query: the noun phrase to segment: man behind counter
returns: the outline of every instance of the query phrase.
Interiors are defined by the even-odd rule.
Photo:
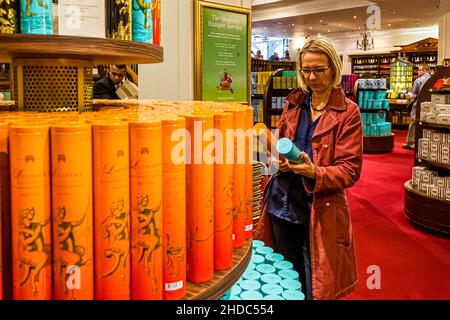
[[[111,65],[109,68],[108,76],[101,79],[94,84],[93,97],[95,99],[121,99],[116,93],[116,91],[121,84],[124,80],[127,74],[127,69],[126,65]]]

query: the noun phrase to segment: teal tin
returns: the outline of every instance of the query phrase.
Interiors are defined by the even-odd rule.
[[[293,269],[293,264],[289,261],[281,260],[283,261],[278,261],[274,262],[273,266],[278,270],[288,270]]]
[[[301,152],[298,148],[292,141],[287,138],[282,138],[277,142],[276,147],[277,151],[281,154],[288,160],[292,162],[295,162],[302,163]]]
[[[285,279],[281,281],[280,284],[284,289],[289,290],[299,290],[301,289],[301,285],[300,281],[292,279]]]
[[[290,269],[286,270],[280,270],[278,273],[279,276],[283,279],[299,280],[299,275],[297,271]]]
[[[250,270],[245,272],[244,273],[242,277],[245,280],[259,280],[261,276],[261,274],[259,272],[254,270]]]
[[[243,280],[239,285],[243,291],[257,291],[261,288],[261,284],[258,281],[254,280]]]
[[[256,266],[253,262],[250,262],[247,267],[246,270],[247,271],[253,270],[257,267]]]
[[[276,270],[274,266],[267,264],[261,264],[256,267],[256,271],[257,271],[262,274],[271,274],[275,273]]]
[[[273,274],[263,274],[262,276],[261,274],[260,280],[261,284],[276,284],[280,283],[282,279],[281,278],[279,275]]]
[[[286,300],[305,300],[305,296],[301,291],[297,290],[286,290],[282,293],[282,297]]]
[[[231,296],[229,300],[243,300],[239,297],[241,296]]]
[[[276,262],[282,261],[284,260],[284,256],[278,253],[270,253],[272,254],[267,254],[265,257],[266,263],[270,264],[274,264]]]
[[[253,240],[252,244],[253,248],[255,248],[264,247],[265,245],[266,244],[262,241],[258,240]]]
[[[254,263],[257,267],[257,265],[262,264],[265,262],[264,256],[256,254],[254,255],[252,255],[251,259],[251,263]]]
[[[263,297],[263,300],[285,300],[282,296],[278,295],[267,295]]]
[[[256,250],[256,254],[263,255],[261,256],[266,256],[268,254],[273,253],[274,250],[272,248],[264,246],[264,247],[257,248]]]
[[[240,298],[243,300],[261,300],[263,299],[263,295],[260,292],[256,291],[245,291],[241,293]]]
[[[276,284],[266,284],[261,287],[261,292],[265,295],[281,295],[284,290],[280,285]]]
[[[153,0],[133,0],[132,15],[132,40],[134,41],[146,43],[153,43],[153,34],[152,11],[152,6]]]
[[[21,33],[30,34],[53,35],[52,9],[52,0],[20,0],[20,13],[21,29]]]
[[[241,294],[242,290],[240,286],[238,285],[233,285],[230,291],[229,292],[229,298],[233,297],[234,296],[239,296]]]

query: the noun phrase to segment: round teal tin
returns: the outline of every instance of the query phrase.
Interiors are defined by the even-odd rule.
[[[261,276],[261,275],[258,271],[254,270],[252,270],[244,272],[243,277],[242,275],[243,280],[259,280]]]
[[[281,277],[275,274],[262,274],[260,278],[260,282],[263,284],[277,284],[281,282]]]
[[[263,264],[265,260],[264,257],[264,256],[256,254],[251,256],[251,262],[255,264],[256,265]]]
[[[291,279],[285,279],[281,281],[280,284],[284,289],[289,290],[299,290],[301,289],[301,285],[300,281]]]
[[[299,276],[298,272],[294,270],[289,269],[287,270],[280,270],[278,273],[278,274],[282,279],[286,279],[299,280]]]
[[[264,247],[265,245],[266,244],[262,241],[258,240],[253,240],[252,244],[253,248],[255,248]]]
[[[257,267],[256,266],[253,262],[250,262],[247,267],[246,270],[246,271],[253,270]]]
[[[261,287],[261,292],[265,295],[281,295],[283,291],[283,289],[280,285],[276,284],[266,284]]]
[[[259,264],[261,265],[257,265],[256,270],[262,274],[271,274],[275,273],[276,269],[272,265],[266,264]]]
[[[282,293],[282,297],[287,300],[305,300],[305,296],[301,291],[297,290],[286,290]]]
[[[273,263],[274,267],[278,270],[286,270],[293,269],[293,264],[291,262],[283,260],[284,261],[277,261]]]
[[[277,143],[276,145],[277,151],[281,154],[287,159],[291,161],[296,161],[299,157],[301,153],[299,149],[297,147],[292,141],[287,138],[281,138]]]
[[[269,247],[263,246],[265,247],[260,247],[256,249],[256,253],[260,255],[265,256],[268,254],[269,254],[273,253],[273,249]]]
[[[256,291],[245,291],[240,294],[240,298],[243,300],[261,300],[263,299],[263,295],[260,292]]]
[[[261,284],[258,281],[254,280],[243,280],[239,285],[243,291],[257,291],[261,288]]]
[[[284,259],[283,255],[282,255],[278,253],[270,253],[265,256],[266,263],[273,264],[277,262],[283,261]]]
[[[233,285],[230,291],[230,297],[233,296],[239,296],[242,291],[241,287],[238,285]]]
[[[282,296],[278,295],[267,295],[263,297],[263,300],[285,300]]]

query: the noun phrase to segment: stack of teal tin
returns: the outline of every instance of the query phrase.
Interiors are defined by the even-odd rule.
[[[299,274],[294,270],[291,262],[284,260],[283,255],[274,252],[272,248],[265,246],[262,241],[254,240],[253,244],[251,261],[242,276],[237,282],[221,299],[224,300],[304,300],[305,296],[301,291],[301,284],[299,280]]]
[[[361,117],[363,125],[364,135],[366,137],[373,137],[386,136],[391,135],[392,127],[391,123],[386,121],[386,113],[383,111],[379,112],[373,113],[366,113],[362,112]]]

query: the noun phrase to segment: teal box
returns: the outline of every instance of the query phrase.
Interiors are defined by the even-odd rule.
[[[374,100],[376,96],[375,91],[366,91],[366,97],[365,95],[366,100]]]
[[[378,100],[384,100],[386,97],[386,91],[376,91],[376,92],[375,96],[376,95],[375,99]]]
[[[20,13],[21,29],[21,33],[26,34],[30,34],[53,35],[52,7],[52,1],[50,0],[33,1],[25,0],[20,0]],[[30,3],[30,6],[27,5]]]
[[[371,114],[367,113],[365,117],[365,123],[366,125],[370,125],[372,122],[372,118]]]
[[[365,107],[365,108],[370,109],[374,108],[373,107],[373,100],[366,100]]]
[[[389,101],[390,100],[387,99],[383,100],[383,109],[389,109],[390,103],[389,105]]]
[[[153,32],[152,11],[151,9],[153,1],[149,0],[144,0],[140,1],[136,0],[133,0],[132,15],[132,40],[145,43],[153,43]]]
[[[382,109],[383,105],[383,100],[373,100],[373,109]]]

